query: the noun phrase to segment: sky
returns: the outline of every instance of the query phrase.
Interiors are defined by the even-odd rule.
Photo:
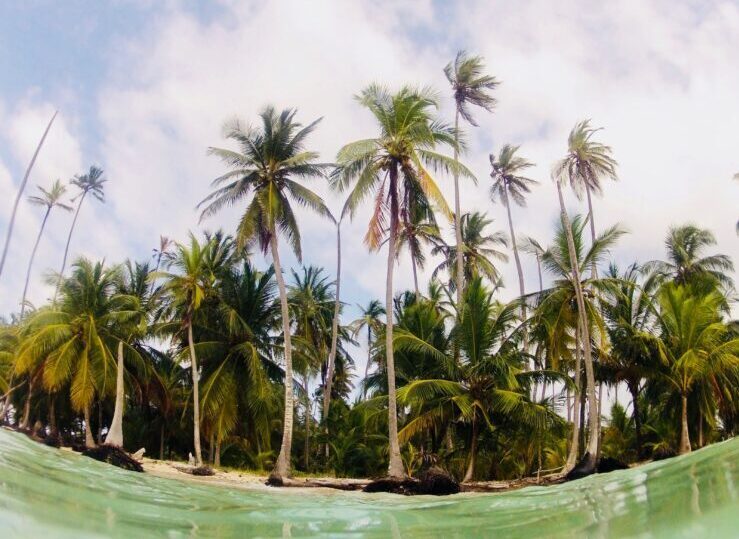
[[[208,146],[228,146],[220,128],[233,117],[253,123],[262,106],[296,107],[301,122],[324,118],[308,144],[329,162],[346,142],[374,136],[376,129],[371,117],[352,97],[372,81],[393,89],[407,83],[435,87],[439,96],[439,119],[453,121],[452,94],[441,70],[461,48],[484,57],[488,72],[500,80],[495,112],[474,111],[479,127],[464,126],[469,148],[462,159],[478,179],[462,183],[462,210],[487,212],[495,229],[507,230],[505,208],[490,201],[489,155],[508,143],[521,145],[520,154],[536,164],[529,175],[539,181],[525,208],[512,208],[517,234],[549,244],[558,215],[557,193],[549,177],[552,164],[566,153],[567,133],[577,121],[590,118],[619,163],[617,182],[606,182],[603,195],[593,201],[597,229],[619,224],[628,231],[611,254],[620,266],[664,257],[664,238],[669,227],[690,222],[711,230],[719,240],[715,250],[738,260],[739,182],[731,179],[739,170],[739,58],[739,1],[692,0],[598,2],[533,0],[522,2],[471,0],[462,2],[387,0],[363,1],[194,1],[114,0],[110,2],[31,0],[0,3],[0,232],[4,238],[15,193],[34,148],[54,110],[60,111],[31,175],[26,195],[58,178],[65,182],[95,164],[106,170],[106,204],[86,200],[71,247],[71,257],[83,255],[111,263],[150,259],[161,234],[183,241],[189,230],[234,230],[239,207],[199,224],[196,204],[208,194],[210,181],[224,171],[221,162],[205,153]],[[342,227],[344,324],[358,315],[357,305],[384,296],[386,254],[369,252],[362,242],[369,214],[366,209]],[[0,316],[18,310],[26,267],[43,211],[22,201],[5,271],[0,278]],[[38,306],[53,292],[42,276],[59,268],[72,215],[56,211],[51,217],[33,271],[29,299]],[[335,269],[334,228],[326,221],[302,211],[297,214],[303,237],[304,263]],[[505,285],[500,298],[509,299],[518,293],[513,260],[501,266]],[[325,179],[310,182],[336,213],[343,205],[343,197],[328,190]],[[409,260],[403,255],[396,270],[397,289],[413,287]],[[527,290],[537,288],[535,260],[523,256]],[[585,204],[566,191],[569,212],[585,213]],[[454,200],[451,177],[436,177],[450,203]],[[282,263],[298,267],[294,257],[284,250]],[[357,353],[357,373],[364,371],[363,353]],[[435,267],[432,259],[421,275],[424,281]],[[451,240],[451,227],[445,223],[445,236]]]

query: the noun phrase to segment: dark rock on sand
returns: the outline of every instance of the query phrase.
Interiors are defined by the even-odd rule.
[[[457,480],[449,473],[445,470],[437,466],[433,466],[420,474],[417,489],[417,494],[438,495],[436,496],[455,494],[460,492],[460,486]]]
[[[597,473],[605,473],[617,470],[628,469],[628,465],[617,459],[610,457],[602,457],[597,466]]]
[[[83,455],[130,471],[143,472],[144,470],[141,464],[135,460],[127,453],[122,449],[118,447],[109,445],[101,445],[94,448],[86,449],[82,452]]]

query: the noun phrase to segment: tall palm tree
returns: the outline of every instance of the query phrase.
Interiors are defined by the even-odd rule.
[[[358,305],[361,313],[360,317],[353,321],[349,326],[354,337],[358,336],[361,331],[367,330],[367,347],[368,353],[364,376],[365,381],[368,377],[369,371],[372,361],[373,334],[377,334],[382,325],[381,317],[385,314],[385,310],[382,306],[379,300],[371,300],[366,308]],[[363,384],[363,398],[366,398],[367,388],[366,384]]]
[[[65,247],[62,264],[58,279],[53,301],[55,303],[61,285],[67,261],[71,240],[82,205],[88,193],[103,204],[104,202],[104,184],[107,180],[103,178],[104,171],[96,166],[91,166],[87,173],[75,176],[70,183],[77,187],[80,192],[72,201],[79,200],[69,232]]]
[[[669,279],[678,284],[694,284],[700,280],[713,281],[729,289],[733,283],[728,274],[733,271],[734,267],[730,257],[724,254],[704,255],[706,249],[716,244],[716,240],[711,231],[703,229],[691,224],[670,228],[665,239],[668,260],[664,261],[655,260],[645,264],[645,270],[653,272],[662,280]]]
[[[454,60],[445,66],[444,71],[446,78],[452,87],[455,104],[455,112],[454,135],[455,139],[454,154],[454,160],[458,163],[460,143],[459,121],[460,117],[472,125],[478,126],[470,110],[470,106],[476,106],[491,112],[497,101],[489,93],[499,85],[499,81],[494,77],[484,74],[484,62],[481,56],[470,56],[463,50],[458,52]],[[461,304],[464,278],[462,262],[463,246],[459,184],[459,172],[456,168],[453,172],[455,192],[455,234],[457,251],[456,256],[456,273],[457,305]]]
[[[541,265],[541,261],[545,250],[537,240],[531,237],[526,237],[522,247],[523,251],[534,256],[537,262],[537,268],[539,284],[539,291],[543,291],[543,279]]]
[[[690,287],[668,282],[658,293],[660,308],[657,316],[660,333],[658,340],[659,356],[666,366],[665,377],[681,397],[681,429],[679,454],[691,452],[688,423],[688,397],[695,386],[703,380],[725,374],[733,375],[734,382],[739,371],[739,338],[731,334],[729,326],[721,321],[720,313],[725,299],[716,290],[703,295]]]
[[[588,218],[590,223],[591,239],[595,241],[595,226],[591,194],[602,194],[602,179],[617,180],[616,169],[617,163],[612,156],[612,149],[608,146],[591,139],[601,128],[592,128],[589,120],[583,120],[575,125],[568,136],[568,151],[566,156],[555,165],[554,175],[561,181],[568,181],[579,199],[585,192],[588,205]],[[595,272],[594,266],[591,271]]]
[[[525,288],[523,272],[517,246],[510,205],[511,199],[520,206],[526,206],[525,195],[529,193],[532,186],[539,182],[522,175],[526,169],[534,165],[525,159],[516,155],[519,147],[506,144],[501,148],[498,158],[492,153],[489,157],[492,169],[491,176],[493,182],[490,192],[492,201],[498,197],[506,208],[509,226],[510,238],[518,275],[522,314],[522,319],[526,321],[526,305],[523,299],[525,295]],[[524,348],[527,348],[527,336],[524,332]]]
[[[282,234],[300,262],[302,253],[299,228],[291,204],[291,200],[329,219],[331,214],[321,198],[298,181],[322,175],[327,165],[315,162],[319,154],[305,149],[306,138],[314,131],[319,119],[304,127],[295,120],[296,109],[286,109],[278,114],[273,107],[267,107],[260,114],[261,126],[257,128],[241,126],[238,122],[226,126],[226,136],[238,145],[238,151],[210,147],[209,152],[222,160],[230,170],[214,180],[213,186],[217,187],[198,207],[203,207],[201,219],[216,213],[224,206],[231,205],[245,198],[250,200],[238,226],[236,237],[240,247],[256,245],[265,253],[269,250],[272,256],[280,296],[285,350],[285,408],[282,443],[279,456],[270,478],[277,484],[290,475],[294,400],[293,393],[293,374],[290,323],[287,294],[279,256],[278,234]]]
[[[59,111],[55,111],[50,120],[36,148],[18,189],[12,210],[2,254],[0,258],[0,276],[2,275],[11,239],[18,207],[29,178],[31,172],[41,148]]]
[[[22,297],[21,306],[21,317],[25,314],[26,300],[27,294],[33,262],[49,216],[53,208],[57,207],[65,211],[71,211],[72,207],[61,201],[66,191],[66,186],[62,185],[60,180],[56,180],[48,191],[40,186],[37,186],[41,194],[38,196],[30,196],[28,199],[31,204],[39,206],[45,207],[45,212],[41,224],[28,264]]]
[[[169,271],[160,271],[152,274],[151,279],[163,279],[160,291],[165,300],[160,316],[165,317],[171,321],[161,325],[160,332],[177,335],[186,343],[190,358],[193,389],[193,441],[197,466],[203,466],[202,458],[200,424],[199,368],[193,335],[193,321],[196,313],[215,284],[215,275],[208,261],[213,245],[212,241],[207,241],[202,245],[191,232],[189,245],[176,243],[174,255],[169,265]]]
[[[339,322],[341,311],[340,289],[341,279],[341,219],[337,220],[331,217],[336,226],[337,256],[337,264],[334,299],[334,308],[332,320],[331,339],[331,344],[326,371],[326,379],[323,397],[323,406],[322,415],[324,422],[328,421],[336,358],[339,332]],[[328,444],[325,449],[328,451]]]
[[[432,112],[437,106],[435,95],[426,89],[421,90],[405,87],[393,95],[379,86],[373,85],[365,89],[356,99],[373,114],[380,127],[379,136],[350,143],[343,147],[337,155],[337,167],[332,175],[332,186],[340,191],[351,190],[342,213],[352,216],[363,201],[374,192],[374,208],[365,241],[371,250],[378,250],[386,236],[388,247],[387,272],[386,283],[387,341],[386,364],[388,380],[389,458],[388,475],[393,478],[404,477],[397,431],[397,411],[393,346],[393,274],[397,251],[396,241],[403,224],[402,217],[410,207],[409,196],[421,197],[422,204],[429,205],[433,202],[445,214],[449,213],[446,203],[435,181],[426,167],[447,171],[456,171],[472,177],[468,170],[450,158],[433,151],[437,146],[444,145],[457,148],[454,129],[432,119]]]
[[[476,275],[482,276],[496,284],[500,278],[500,273],[494,264],[493,260],[508,261],[508,256],[497,247],[508,247],[507,239],[504,233],[499,231],[487,232],[486,228],[494,222],[483,213],[476,212],[463,215],[460,222],[463,242],[462,255],[464,279],[469,281]],[[458,250],[456,246],[450,246],[439,239],[432,251],[433,255],[441,254],[444,258],[434,271],[431,278],[436,278],[440,272],[445,271],[449,272],[449,280],[450,288],[455,289],[458,281],[457,276],[456,254]]]

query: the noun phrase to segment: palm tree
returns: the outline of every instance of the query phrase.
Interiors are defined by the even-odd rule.
[[[61,285],[66,265],[71,240],[82,205],[89,192],[96,199],[104,204],[104,184],[107,180],[103,178],[104,171],[96,166],[91,166],[86,174],[77,175],[72,179],[71,184],[76,186],[80,191],[76,197],[71,201],[79,200],[75,213],[72,224],[70,228],[66,244],[61,268],[55,291],[53,302],[55,302]]]
[[[489,92],[495,89],[500,83],[494,77],[483,74],[485,68],[483,59],[479,56],[470,56],[464,51],[459,51],[454,60],[445,66],[444,73],[452,87],[455,103],[454,144],[454,160],[458,163],[460,144],[459,120],[460,116],[472,125],[477,126],[469,107],[476,106],[491,112],[496,104],[496,99],[491,96]],[[456,273],[457,305],[461,304],[464,279],[462,260],[463,252],[463,245],[459,185],[459,171],[455,170],[453,175],[455,191],[455,209],[456,267]]]
[[[13,231],[17,210],[31,172],[37,158],[39,152],[57,115],[58,111],[55,111],[50,120],[36,148],[19,187],[16,196],[12,210],[2,254],[0,261],[0,276],[2,275]]]
[[[337,156],[337,167],[332,175],[333,187],[341,191],[351,188],[343,213],[352,216],[363,201],[374,192],[374,208],[365,241],[371,250],[377,250],[387,236],[388,252],[386,286],[387,329],[386,334],[387,350],[386,365],[388,378],[389,458],[388,476],[401,479],[404,475],[397,432],[397,409],[394,364],[392,345],[393,273],[397,250],[396,241],[402,225],[402,216],[407,215],[411,205],[409,196],[421,197],[422,204],[430,206],[432,200],[445,215],[449,213],[446,203],[435,181],[427,170],[427,165],[437,170],[454,171],[473,176],[454,160],[433,151],[439,144],[457,148],[454,129],[433,120],[431,113],[437,106],[436,97],[428,90],[419,90],[406,87],[394,94],[374,84],[365,89],[356,99],[374,115],[380,127],[379,137],[357,141],[342,147]]]
[[[163,261],[167,264],[172,258],[172,254],[171,250],[175,243],[173,240],[164,235],[160,235],[159,243],[159,247],[152,249],[152,258],[156,261],[153,273],[158,272]],[[152,280],[150,284],[150,293],[154,291],[155,280]]]
[[[660,331],[657,342],[660,357],[666,367],[665,377],[681,396],[681,429],[679,454],[691,452],[688,423],[688,397],[695,386],[702,381],[710,378],[733,373],[735,379],[739,365],[739,338],[731,333],[729,327],[720,320],[720,313],[725,299],[716,290],[703,295],[690,287],[674,283],[666,283],[657,294],[660,307],[657,317]]]
[[[579,199],[584,192],[587,196],[588,208],[588,216],[591,232],[591,239],[595,241],[595,226],[591,193],[602,194],[602,180],[608,178],[613,180],[617,179],[616,171],[617,163],[613,157],[611,148],[592,139],[593,135],[602,128],[591,128],[589,119],[577,123],[571,131],[568,138],[568,154],[555,165],[554,174],[560,181],[568,181]],[[591,271],[595,272],[594,266]]]
[[[521,249],[525,252],[534,256],[537,262],[537,266],[539,285],[539,292],[543,291],[543,280],[541,266],[541,260],[545,250],[537,240],[531,237],[526,237]]]
[[[361,313],[360,317],[352,322],[349,326],[355,338],[360,332],[366,329],[367,333],[367,347],[368,353],[364,376],[364,380],[368,379],[369,370],[372,360],[373,334],[377,334],[382,325],[381,317],[386,313],[379,300],[371,300],[366,308],[358,305]],[[366,398],[367,388],[366,383],[363,386],[363,398]]]
[[[341,307],[340,293],[341,275],[341,219],[337,220],[332,217],[336,227],[337,255],[337,264],[334,300],[334,310],[332,319],[331,340],[331,344],[326,371],[326,379],[323,397],[323,405],[322,416],[325,423],[327,423],[329,415],[331,395],[332,390],[338,341],[339,327],[339,322]],[[328,451],[328,444],[325,449]]]
[[[695,284],[701,280],[705,280],[716,283],[727,288],[731,287],[733,283],[728,274],[734,269],[731,259],[727,255],[719,254],[704,256],[705,250],[716,244],[716,239],[710,231],[691,224],[670,228],[665,240],[668,261],[655,260],[645,264],[645,270],[653,272],[662,280],[669,279],[678,284]]]
[[[485,277],[493,283],[497,283],[500,279],[499,272],[492,260],[508,261],[508,256],[497,247],[507,247],[507,239],[504,233],[497,231],[488,234],[485,229],[494,222],[483,213],[476,212],[463,215],[460,222],[462,233],[463,248],[462,265],[465,280],[469,280],[478,275]],[[439,240],[431,251],[433,255],[441,254],[444,258],[431,275],[435,279],[441,271],[447,271],[450,278],[449,282],[450,288],[454,289],[458,280],[456,274],[457,270],[456,261],[458,249]]]
[[[201,219],[216,213],[223,207],[250,196],[250,200],[237,229],[236,237],[240,248],[257,244],[264,253],[271,251],[279,291],[282,316],[285,353],[285,408],[282,443],[279,456],[270,478],[277,484],[290,475],[294,399],[293,394],[293,373],[288,300],[279,256],[278,232],[288,241],[298,260],[302,259],[300,233],[291,204],[291,200],[329,219],[331,214],[320,197],[296,180],[322,176],[327,165],[316,163],[317,153],[305,149],[306,138],[314,131],[319,119],[304,127],[295,120],[295,109],[286,109],[278,114],[273,107],[267,107],[260,114],[261,128],[243,127],[237,122],[226,126],[226,136],[239,145],[238,151],[210,147],[209,152],[222,160],[231,170],[214,180],[213,186],[217,187],[198,207],[205,205],[201,215]]]
[[[66,187],[61,184],[60,180],[56,180],[48,191],[40,186],[37,186],[41,193],[40,196],[32,196],[28,199],[31,204],[41,206],[46,208],[36,240],[29,260],[23,292],[21,304],[21,318],[25,314],[26,300],[32,267],[39,244],[46,226],[47,221],[52,209],[56,207],[66,211],[72,211],[72,207],[62,202],[62,198],[66,191]]]
[[[196,464],[199,468],[203,464],[200,435],[200,417],[199,374],[198,362],[193,335],[193,320],[196,313],[215,284],[215,275],[208,261],[213,245],[212,240],[201,244],[191,232],[189,245],[177,244],[169,266],[177,271],[160,271],[152,274],[151,279],[163,279],[160,292],[165,301],[161,315],[172,321],[162,324],[160,328],[161,332],[180,336],[186,342],[190,357],[193,388],[193,436]]]
[[[112,351],[117,344],[116,328],[129,317],[129,313],[136,310],[135,298],[116,294],[116,284],[119,278],[119,267],[105,268],[101,262],[95,263],[81,257],[74,263],[72,275],[62,283],[60,303],[57,310],[38,310],[28,322],[28,335],[21,343],[17,360],[17,373],[29,373],[43,366],[43,383],[48,390],[55,391],[69,384],[71,405],[75,411],[84,413],[85,423],[85,443],[89,448],[95,445],[90,424],[90,409],[96,397],[103,398],[110,387],[116,387],[111,378],[116,363]]]
[[[520,206],[526,206],[525,195],[529,193],[532,185],[539,183],[534,180],[522,175],[526,169],[534,165],[525,159],[516,155],[519,146],[503,145],[497,158],[491,153],[489,157],[492,170],[491,175],[493,182],[490,192],[492,201],[499,197],[505,207],[506,207],[512,248],[518,274],[519,286],[521,300],[522,319],[526,321],[526,306],[523,300],[525,293],[524,277],[515,236],[510,204],[511,199]],[[527,336],[524,332],[524,348],[527,348]]]
[[[397,246],[398,256],[403,248],[407,247],[410,255],[414,282],[414,290],[417,296],[421,294],[418,280],[418,269],[424,269],[426,258],[423,249],[424,245],[434,244],[440,242],[439,228],[430,208],[421,208],[415,203],[414,207],[410,209],[410,216],[404,220],[404,226],[398,231]]]

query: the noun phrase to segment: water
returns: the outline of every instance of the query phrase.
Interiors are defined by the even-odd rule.
[[[42,446],[21,435],[0,429],[0,538],[23,537],[127,537],[353,537],[578,537],[739,537],[739,438],[719,444],[683,457],[552,487],[532,487],[503,494],[464,494],[445,498],[408,497],[380,494],[259,489],[247,491],[160,478],[123,471],[79,455]]]

